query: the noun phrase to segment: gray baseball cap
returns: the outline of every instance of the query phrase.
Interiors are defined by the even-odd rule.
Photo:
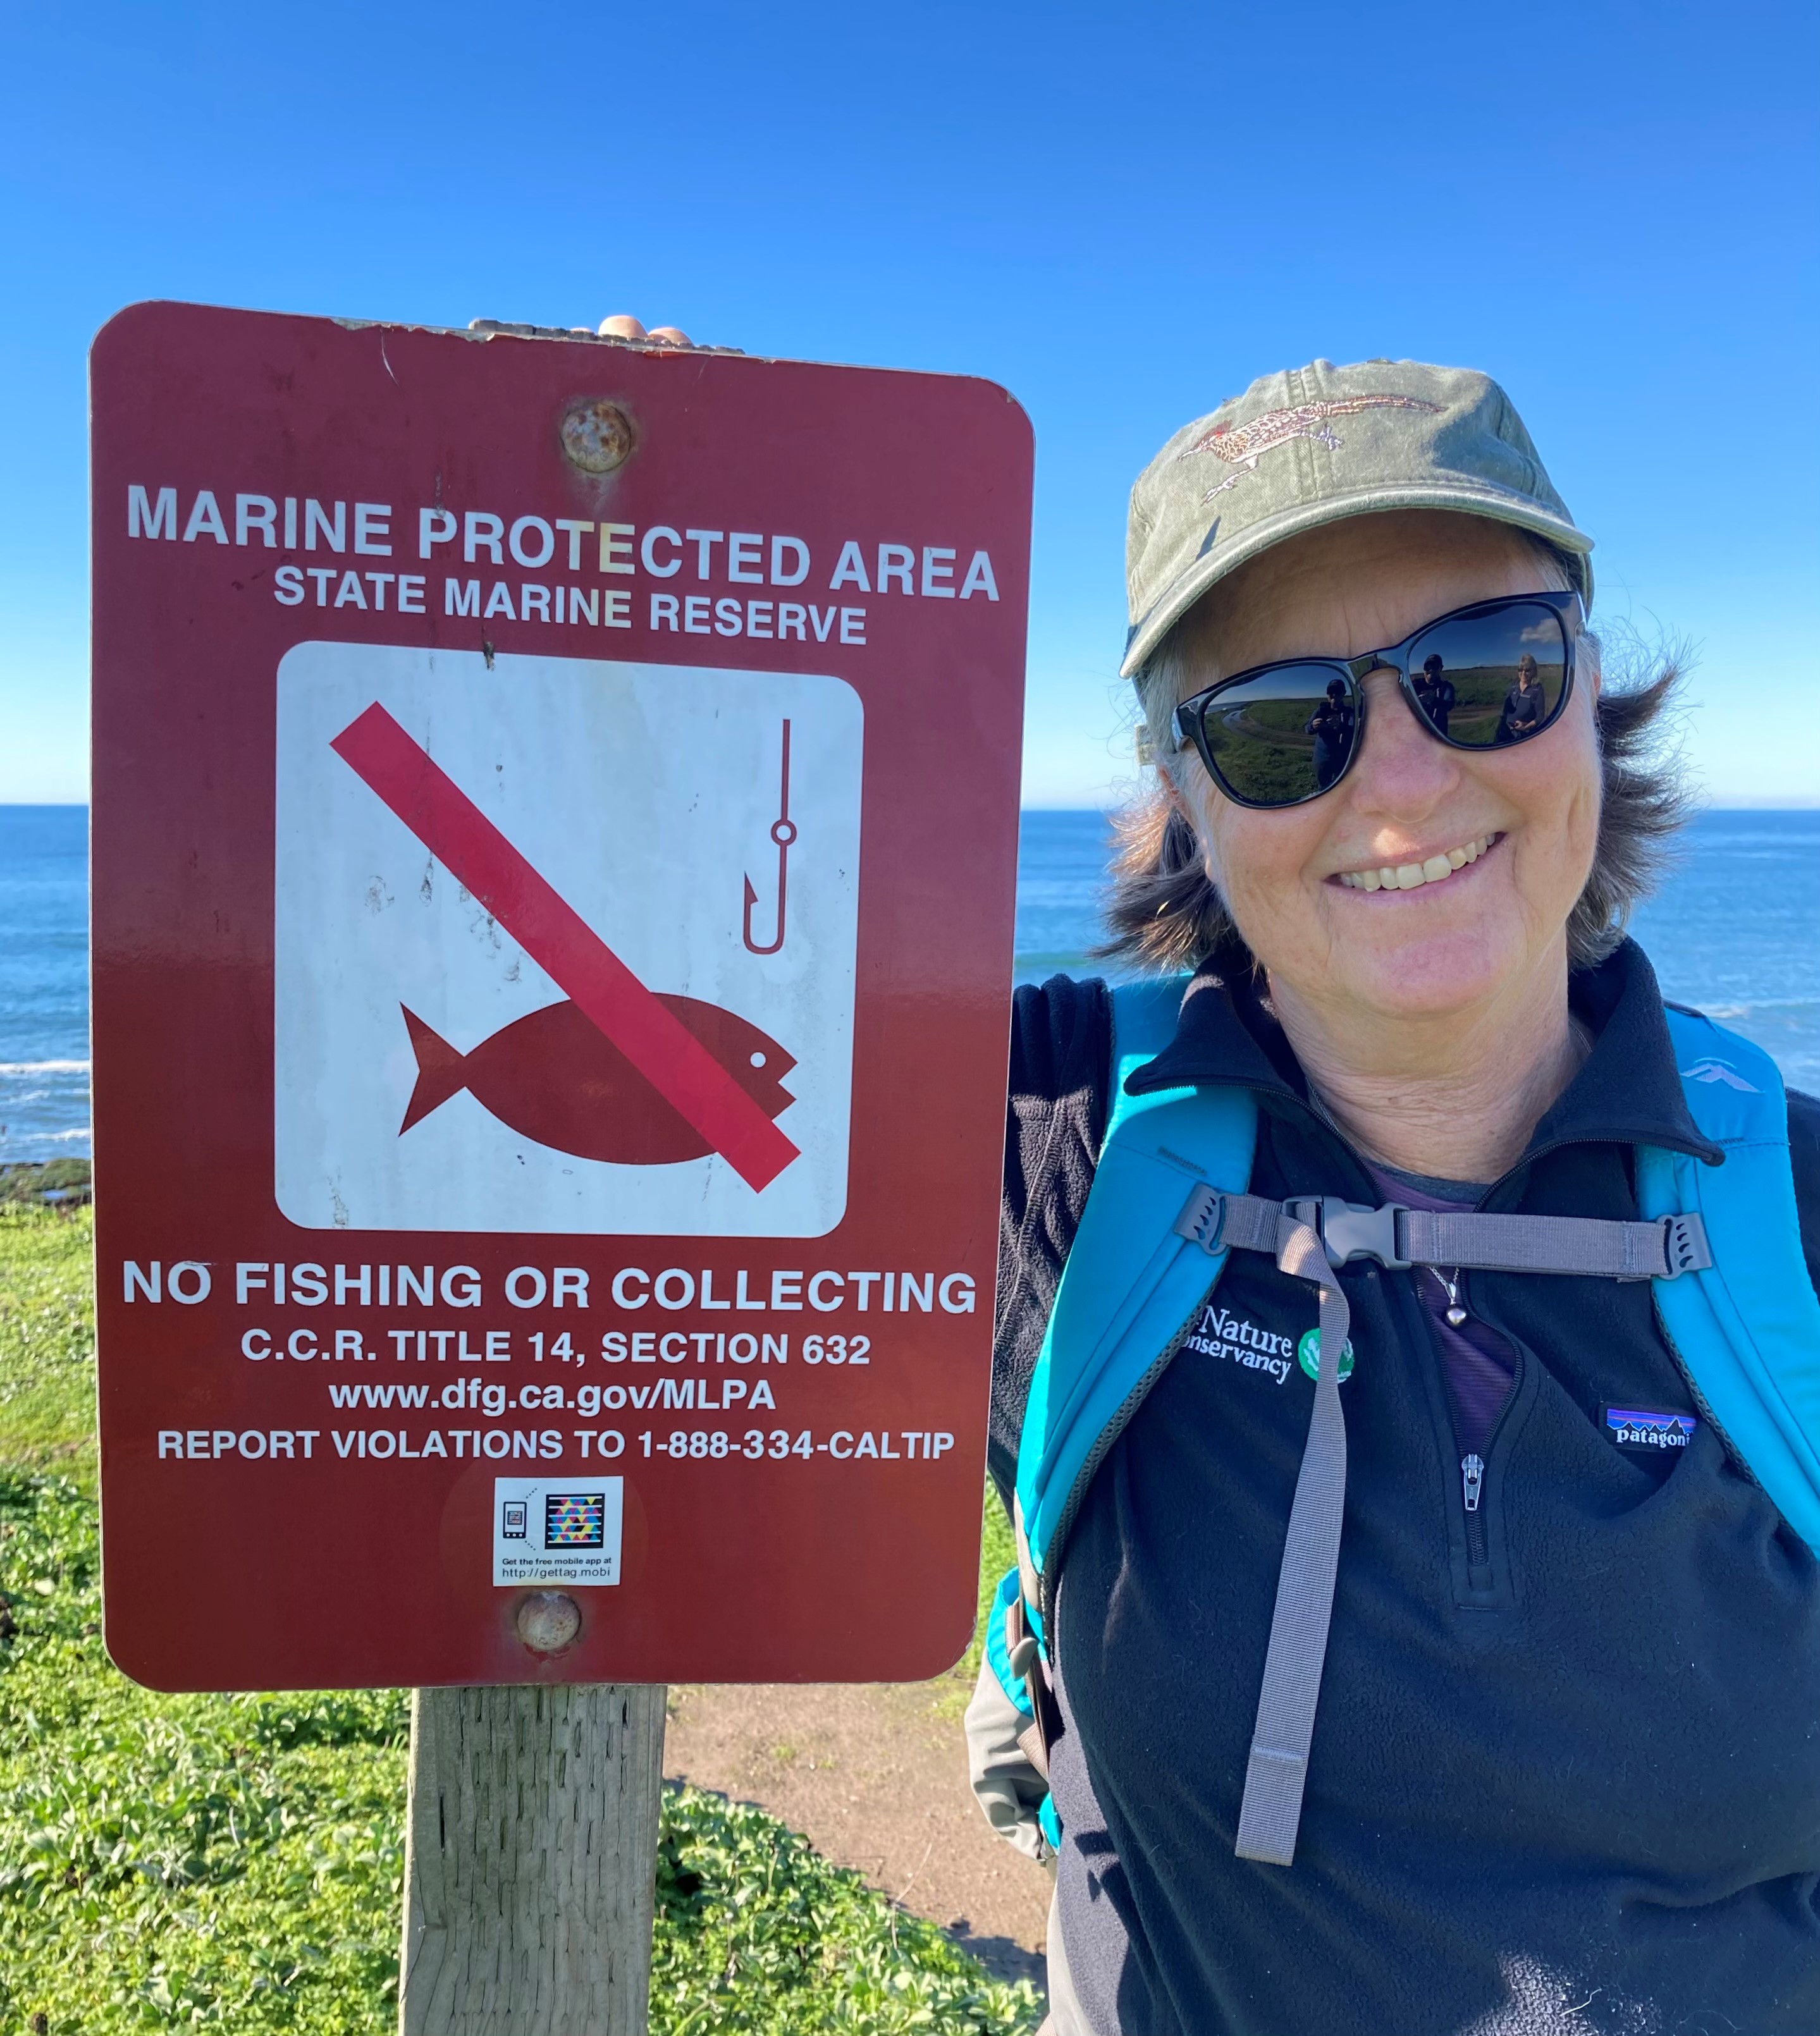
[[[1126,560],[1131,624],[1122,673],[1132,675],[1177,620],[1218,579],[1275,543],[1342,518],[1404,507],[1448,510],[1491,518],[1535,532],[1562,552],[1588,608],[1592,597],[1592,539],[1578,530],[1550,481],[1516,410],[1498,385],[1480,371],[1376,359],[1339,367],[1325,360],[1267,376],[1175,433],[1138,478],[1131,496]]]

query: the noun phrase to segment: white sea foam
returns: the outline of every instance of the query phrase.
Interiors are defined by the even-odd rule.
[[[15,1076],[48,1073],[88,1073],[93,1064],[88,1060],[48,1060],[40,1061],[13,1063],[0,1063],[0,1076]]]

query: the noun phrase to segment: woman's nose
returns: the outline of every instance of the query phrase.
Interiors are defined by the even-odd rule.
[[[1360,810],[1392,817],[1411,817],[1425,812],[1459,782],[1460,772],[1456,753],[1425,730],[1402,694],[1396,673],[1380,666],[1362,681],[1367,708],[1362,749],[1353,774],[1353,804]]]

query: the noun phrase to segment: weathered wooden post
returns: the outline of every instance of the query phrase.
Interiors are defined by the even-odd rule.
[[[666,1695],[663,1686],[583,1684],[419,1689],[413,1696],[399,2023],[402,2036],[643,2036],[646,2029]]]

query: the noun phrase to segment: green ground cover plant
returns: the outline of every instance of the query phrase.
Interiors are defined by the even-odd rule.
[[[92,1294],[93,1223],[87,1211],[67,1216],[0,1202],[0,1464],[16,1468],[62,1469],[93,1494],[94,1337]]]
[[[125,2032],[221,2030],[240,2036],[376,2036],[394,2027],[408,1700],[402,1691],[167,1697],[142,1690],[111,1668],[101,1647],[93,1447],[89,1215],[0,1207],[0,2036],[125,2036]],[[759,1810],[684,1788],[666,1792],[659,1859],[651,2026],[659,2036],[819,2036],[819,2032],[1029,2036],[1042,2012],[1032,1989],[996,1983],[933,1925],[907,1916]]]

